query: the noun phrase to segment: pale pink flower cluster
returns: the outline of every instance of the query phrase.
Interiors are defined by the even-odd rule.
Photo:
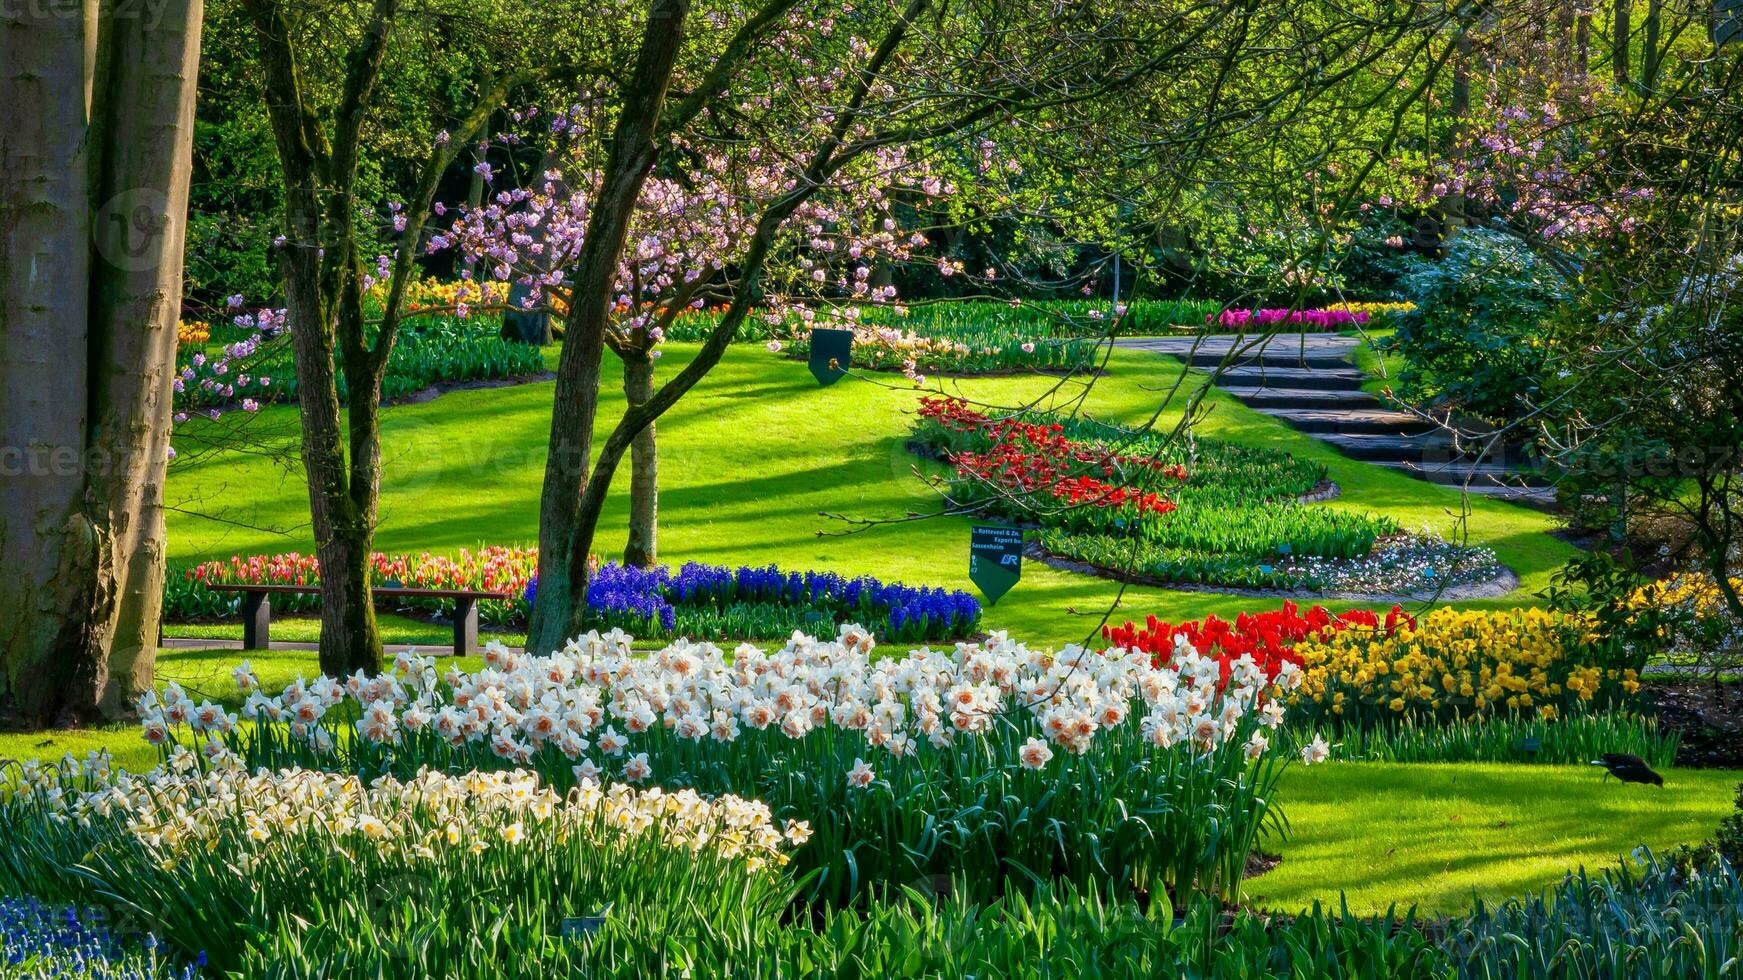
[[[789,159],[755,146],[728,155],[699,150],[700,162],[680,178],[653,176],[643,185],[612,283],[611,343],[616,347],[646,350],[662,342],[666,325],[679,313],[731,297],[734,276],[768,206],[794,193],[804,177]],[[815,317],[813,305],[830,295],[858,302],[890,303],[895,287],[871,284],[872,270],[878,262],[905,260],[925,236],[903,234],[893,221],[876,217],[889,209],[889,191],[916,185],[929,197],[951,189],[908,162],[905,151],[893,148],[870,155],[855,174],[835,174],[828,187],[803,199],[781,225],[762,290],[762,305],[778,316],[789,310]],[[527,307],[541,304],[550,293],[564,311],[575,264],[584,248],[600,173],[578,166],[548,169],[538,187],[503,190],[481,207],[462,209],[451,228],[429,240],[430,251],[454,248],[479,264],[489,278],[528,286]],[[585,145],[586,134],[566,124],[560,130]]]

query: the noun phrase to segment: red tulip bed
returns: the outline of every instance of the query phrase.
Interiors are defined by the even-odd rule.
[[[1062,517],[1097,529],[1125,517],[1161,516],[1176,510],[1176,505],[1160,492],[1109,481],[1124,473],[1147,474],[1182,482],[1188,478],[1185,467],[1151,458],[1130,456],[1065,436],[1063,424],[1030,422],[1016,417],[994,419],[955,399],[921,398],[920,416],[955,437],[944,453],[955,466],[963,488],[981,488],[984,492],[1009,494],[1021,500],[1066,506]]]
[[[411,588],[442,589],[469,589],[508,593],[514,598],[479,602],[480,621],[492,626],[525,621],[527,605],[523,592],[536,569],[537,549],[493,546],[471,551],[462,549],[456,558],[426,552],[418,555],[373,553],[370,560],[370,577],[372,586],[396,585]],[[233,556],[227,561],[207,561],[167,575],[164,603],[165,618],[173,621],[233,616],[238,600],[235,594],[212,591],[208,586],[218,584],[269,584],[314,585],[320,581],[318,560],[315,556],[292,552],[272,555]],[[318,594],[274,596],[274,609],[287,612],[311,612],[319,609]],[[423,612],[452,613],[452,600],[403,599],[403,608]]]
[[[1173,624],[1150,615],[1139,625],[1129,621],[1120,626],[1104,625],[1101,636],[1109,648],[1135,649],[1151,654],[1156,666],[1170,665],[1175,655],[1177,637],[1183,637],[1197,651],[1218,661],[1226,677],[1231,662],[1250,655],[1272,679],[1286,662],[1302,666],[1293,649],[1296,643],[1352,627],[1390,635],[1401,626],[1413,629],[1416,620],[1396,605],[1383,615],[1363,609],[1334,613],[1316,604],[1303,613],[1295,602],[1285,601],[1280,608],[1259,613],[1239,612],[1232,622],[1214,615]]]

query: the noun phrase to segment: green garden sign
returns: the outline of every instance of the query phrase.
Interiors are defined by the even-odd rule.
[[[810,348],[809,365],[810,371],[822,386],[829,386],[846,374],[846,369],[850,365],[853,333],[850,329],[814,329],[810,336]]]
[[[992,525],[976,525],[971,528],[969,578],[987,598],[989,604],[994,604],[1020,580],[1023,543],[1023,534],[1021,528]]]

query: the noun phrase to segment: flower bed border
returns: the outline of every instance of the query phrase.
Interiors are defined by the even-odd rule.
[[[1345,590],[1319,591],[1245,587],[1204,583],[1183,583],[1143,574],[1116,570],[1051,553],[1034,540],[1025,545],[1025,556],[1055,569],[1124,583],[1177,591],[1268,598],[1354,601],[1399,603],[1433,601],[1461,601],[1470,599],[1503,597],[1520,588],[1520,580],[1512,569],[1502,566],[1502,572],[1487,581],[1405,593],[1364,592]]]

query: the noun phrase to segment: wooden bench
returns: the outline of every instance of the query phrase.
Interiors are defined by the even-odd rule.
[[[391,586],[379,586],[371,588],[372,596],[451,599],[456,603],[453,625],[453,650],[455,656],[469,655],[476,649],[478,628],[477,601],[485,599],[510,599],[511,593],[469,590],[411,588]],[[271,594],[319,594],[320,585],[266,584],[237,584],[213,584],[208,587],[215,591],[243,593],[243,648],[249,650],[267,649],[270,641]]]

